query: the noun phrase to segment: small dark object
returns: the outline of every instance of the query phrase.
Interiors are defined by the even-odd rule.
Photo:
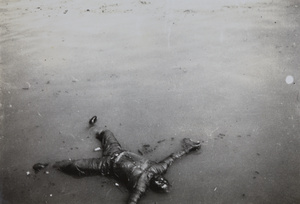
[[[152,148],[149,144],[145,144],[143,145],[141,150],[143,154],[147,154],[153,152],[155,149],[156,151],[157,146],[156,146]]]
[[[33,170],[34,168],[35,173],[37,173],[41,170],[47,167],[48,165],[48,163],[43,163],[45,164],[41,163],[37,163],[33,165]]]
[[[156,143],[161,143],[165,141],[165,139],[161,139],[163,140],[160,140]]]
[[[94,125],[97,121],[97,116],[93,116],[89,121],[90,126],[91,125]]]
[[[223,139],[224,136],[225,138],[225,134],[220,133],[217,137]]]
[[[140,150],[138,150],[138,153],[141,155],[143,155],[143,152]]]

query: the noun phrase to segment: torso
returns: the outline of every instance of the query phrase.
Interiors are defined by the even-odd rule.
[[[113,166],[113,171],[115,176],[126,184],[129,188],[133,188],[142,173],[147,169],[148,169],[151,164],[151,162],[147,159],[141,156],[131,152],[125,151],[121,153],[115,158],[115,160]]]

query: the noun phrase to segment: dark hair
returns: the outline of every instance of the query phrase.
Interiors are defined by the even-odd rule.
[[[157,192],[164,193],[168,193],[170,190],[171,186],[168,181],[168,180],[164,178],[164,177],[160,175],[155,175],[157,176],[153,176],[153,177],[150,181],[150,188],[155,191]]]

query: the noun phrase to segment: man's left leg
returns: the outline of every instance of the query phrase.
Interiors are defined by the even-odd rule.
[[[111,156],[115,154],[116,153],[122,152],[123,150],[121,146],[117,140],[112,132],[108,130],[105,130],[99,133],[96,133],[96,138],[100,140],[102,144],[103,152],[103,156]]]

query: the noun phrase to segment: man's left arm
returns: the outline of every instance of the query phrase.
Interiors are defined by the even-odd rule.
[[[200,142],[199,141],[195,142],[188,138],[184,138],[186,139],[183,139],[182,144],[183,150],[173,153],[166,158],[164,159],[160,162],[151,166],[150,169],[150,171],[156,174],[162,174],[166,173],[167,169],[172,165],[175,160],[179,159],[183,156],[193,151],[199,150],[201,146]]]
[[[146,192],[147,188],[149,185],[150,181],[153,176],[153,174],[148,172],[144,172],[140,177],[138,181],[134,187],[133,191],[131,193],[127,203],[130,204],[136,204],[140,199],[142,195]]]

